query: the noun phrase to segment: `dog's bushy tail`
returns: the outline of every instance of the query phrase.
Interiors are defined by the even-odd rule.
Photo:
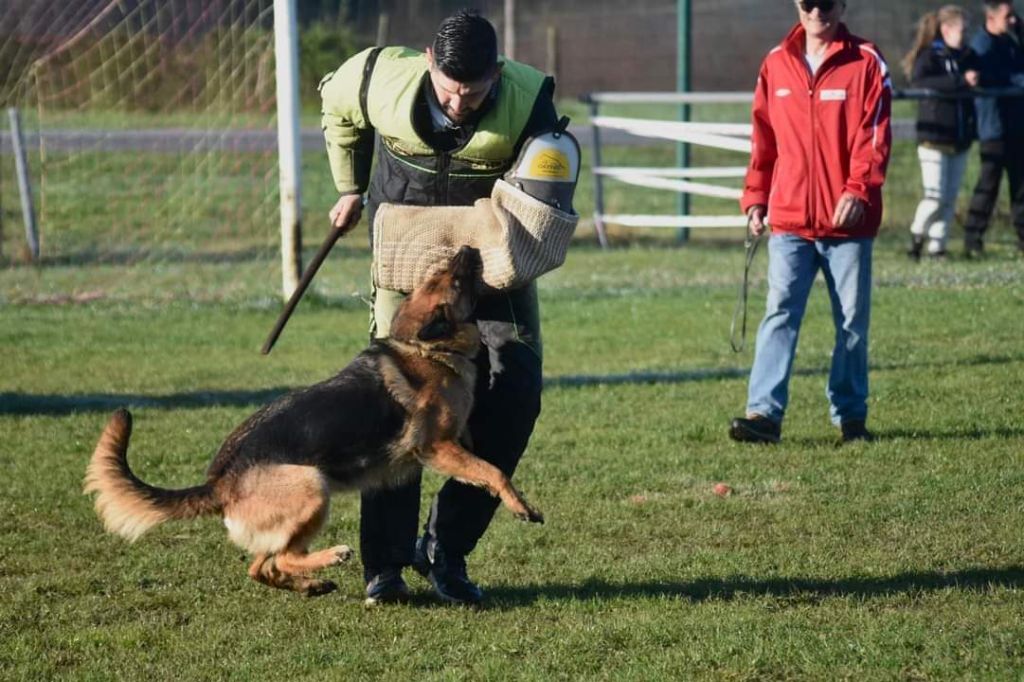
[[[87,468],[84,484],[84,493],[98,493],[95,502],[96,511],[108,531],[133,542],[152,527],[170,519],[186,519],[219,512],[220,506],[209,483],[191,488],[176,490],[161,489],[147,484],[134,475],[127,463],[127,450],[132,428],[131,414],[126,409],[120,409],[113,414],[101,436]]]

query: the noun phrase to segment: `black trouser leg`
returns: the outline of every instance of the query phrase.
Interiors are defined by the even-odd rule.
[[[540,410],[542,382],[542,362],[535,288],[531,286],[513,293],[489,298],[485,304],[478,307],[477,316],[485,346],[478,358],[478,373],[475,403],[468,425],[472,441],[469,447],[474,454],[491,463],[511,477],[527,445]],[[500,502],[484,490],[451,479],[444,484],[432,506],[426,529],[451,556],[464,556],[471,552],[486,530]],[[514,339],[517,326],[519,340]]]
[[[421,474],[417,472],[414,478],[402,486],[365,491],[361,495],[360,526],[360,556],[364,569],[364,577],[367,581],[387,567],[404,567],[412,563],[418,527],[421,487]],[[371,288],[372,305],[370,315],[370,340],[377,338],[380,321],[375,319],[377,292],[376,288]],[[394,292],[380,292],[387,297],[386,315],[390,315],[398,306],[402,296]]]
[[[968,214],[965,224],[965,248],[970,249],[980,248],[998,199],[999,188],[1005,164],[1005,146],[1003,141],[987,141],[979,143],[981,159],[980,173],[970,202]]]
[[[1018,248],[1024,251],[1024,137],[1008,141],[1007,146],[1006,160],[1011,199],[1011,212],[1012,220],[1018,239]]]
[[[418,526],[421,479],[418,471],[414,479],[399,487],[364,491],[361,496],[360,527],[360,553],[366,581],[386,567],[409,566],[412,562]]]

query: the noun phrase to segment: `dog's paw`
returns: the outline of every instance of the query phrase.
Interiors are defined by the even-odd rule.
[[[338,545],[327,550],[334,554],[334,558],[329,565],[339,565],[352,559],[354,555],[354,551],[347,545]]]
[[[336,590],[338,586],[334,582],[327,580],[309,580],[300,588],[301,593],[308,597],[313,597],[325,595]]]

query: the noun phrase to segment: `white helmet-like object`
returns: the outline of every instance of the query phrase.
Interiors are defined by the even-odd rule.
[[[525,142],[515,163],[505,175],[505,180],[526,193],[566,213],[573,214],[572,200],[580,169],[580,149],[578,141],[567,129],[569,117],[562,117],[553,129],[535,135]]]

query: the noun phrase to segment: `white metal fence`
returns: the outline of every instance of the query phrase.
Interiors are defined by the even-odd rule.
[[[750,104],[754,100],[751,92],[600,92],[583,95],[580,99],[589,106],[592,141],[592,168],[594,188],[594,227],[602,247],[608,244],[606,225],[611,224],[627,227],[672,228],[733,228],[746,226],[746,219],[742,214],[720,215],[606,213],[605,180],[611,180],[639,187],[672,191],[682,194],[723,199],[737,204],[742,194],[741,189],[695,180],[744,178],[751,148],[752,124],[671,120],[601,115],[601,105],[673,105]],[[606,166],[602,163],[602,131],[615,131],[637,137],[735,152],[737,161],[745,165],[689,167]],[[951,98],[1024,96],[1024,88],[990,88],[950,93],[918,88],[893,91],[894,100],[916,100],[932,98]],[[914,138],[914,120],[893,120],[894,139],[908,140]]]

